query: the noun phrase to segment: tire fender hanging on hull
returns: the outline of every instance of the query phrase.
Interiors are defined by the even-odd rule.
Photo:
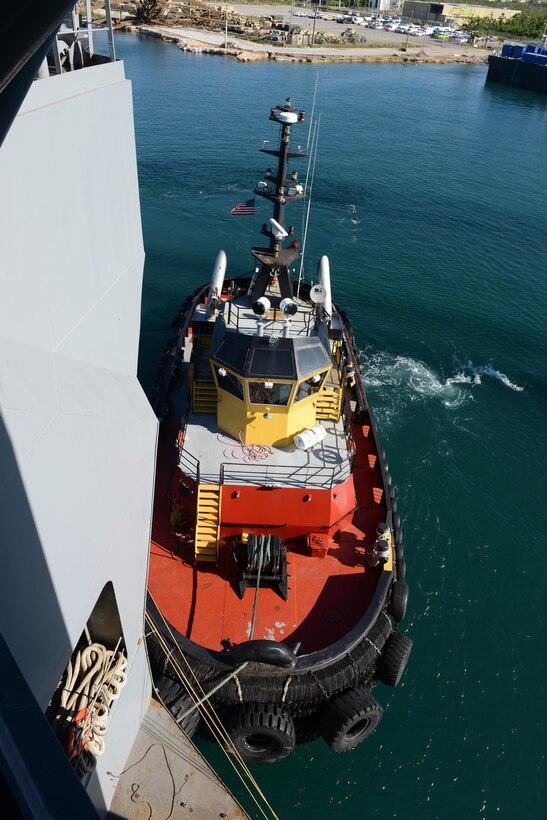
[[[325,740],[333,752],[342,753],[352,750],[372,734],[382,718],[383,709],[365,686],[344,692],[333,699],[326,708],[322,717],[322,733]]]
[[[288,711],[276,704],[245,703],[231,710],[226,721],[226,726],[231,742],[246,763],[272,763],[287,757],[294,749],[296,737],[294,722]],[[234,753],[234,749],[228,744],[227,749],[230,753]]]

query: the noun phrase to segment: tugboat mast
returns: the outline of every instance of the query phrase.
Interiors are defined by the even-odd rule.
[[[276,109],[272,109],[270,115],[270,119],[277,122],[281,121],[281,131],[279,149],[277,177],[275,181],[276,185],[276,198],[274,202],[274,209],[273,218],[284,228],[285,186],[285,182],[288,172],[288,158],[291,138],[292,118],[286,117],[287,113],[295,115],[292,111],[290,98],[288,98],[284,107],[281,109],[283,118],[277,116]],[[272,236],[272,241],[270,246],[273,253],[277,255],[279,247],[274,251],[276,243]]]
[[[264,176],[267,182],[259,182],[254,190],[256,194],[272,202],[273,206],[273,216],[270,230],[265,224],[262,230],[263,234],[269,237],[269,248],[252,248],[253,255],[262,265],[261,273],[252,292],[253,299],[262,297],[262,286],[265,281],[265,275],[275,268],[283,281],[281,291],[284,296],[292,295],[287,269],[300,256],[296,248],[282,249],[282,242],[288,236],[284,223],[284,212],[286,203],[304,199],[305,193],[302,185],[298,184],[298,174],[294,171],[290,176],[288,167],[290,158],[299,158],[308,156],[299,149],[295,152],[290,152],[292,126],[305,120],[305,111],[293,108],[291,99],[287,98],[284,105],[279,105],[270,109],[270,120],[281,125],[281,131],[278,149],[261,148],[261,152],[278,158],[276,176],[269,168]]]

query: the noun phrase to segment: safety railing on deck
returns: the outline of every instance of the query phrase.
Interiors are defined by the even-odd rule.
[[[191,478],[195,480],[198,485],[200,482],[200,461],[183,446],[179,450],[179,468]]]
[[[255,328],[258,316],[253,313],[251,306],[238,305],[235,301],[229,300],[225,302],[224,313],[226,325],[239,331],[244,332]],[[296,314],[291,320],[291,335],[309,335],[314,318],[314,309],[301,306]],[[278,308],[272,309],[273,316],[264,317],[266,332],[274,330],[280,333],[288,317]]]
[[[309,465],[282,465],[222,463],[220,477],[222,483],[231,484],[251,483],[269,487],[288,486],[307,488],[313,487],[326,489],[330,489],[338,481],[344,480],[349,474],[349,463],[345,460],[341,464],[334,467],[329,467]]]

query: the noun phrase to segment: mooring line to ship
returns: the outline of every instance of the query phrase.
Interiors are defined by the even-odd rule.
[[[194,702],[193,706],[181,715],[177,717],[177,722],[180,723],[189,715],[209,700],[211,696],[224,686],[229,680],[237,677],[238,673],[244,669],[249,663],[248,661],[243,663],[232,672],[227,675],[224,679],[206,694],[205,696]]]
[[[234,756],[245,774],[260,796],[271,813],[273,820],[279,819],[229,737],[213,707],[210,703],[204,703],[201,714],[213,735],[219,743],[228,761],[243,784],[262,815],[267,819],[268,817],[231,757],[221,741],[227,742],[234,750]],[[197,698],[196,691],[178,663],[172,658],[170,662],[176,675],[183,684],[190,697]],[[168,644],[147,613],[146,616],[162,649],[168,648]],[[199,687],[199,682],[179,647],[180,656],[184,658]],[[174,640],[169,624],[165,620],[162,613],[160,613],[171,635]]]
[[[268,816],[266,814],[236,765],[237,762],[268,808],[271,812],[273,820],[280,820],[277,816],[232,742],[211,704],[207,702],[202,710],[201,714],[213,735],[218,742],[232,768],[243,784],[262,815],[268,820]],[[196,697],[196,692],[180,666],[175,660],[171,658],[171,664],[175,673],[191,697]],[[162,635],[150,619],[150,623],[163,650],[169,646]],[[235,762],[224,746],[222,741],[227,742],[234,750]],[[198,685],[201,685],[179,647],[179,652],[189,667]],[[162,615],[163,619],[174,641],[174,639],[168,623]],[[206,710],[210,710],[209,715]]]
[[[260,540],[259,545],[258,564],[256,586],[256,591],[253,606],[253,610],[250,629],[249,638],[251,640],[253,639],[259,594],[261,574],[262,570],[264,555],[266,548],[265,537],[262,535],[258,536]]]
[[[243,775],[245,775],[270,812],[273,820],[279,820],[278,816],[273,809],[231,739],[219,718],[213,706],[208,700],[201,705],[200,713],[211,732],[219,744],[228,761],[241,781],[263,817],[268,817]],[[198,700],[198,690],[205,694],[200,682],[174,637],[171,627],[159,609],[150,591],[150,597],[163,621],[174,645],[179,651],[180,656],[184,661],[200,690],[195,688],[175,658],[171,657],[169,661],[175,673],[192,699]],[[170,646],[148,613],[145,614],[146,620],[163,651],[167,654]],[[233,749],[233,757],[225,747],[225,742]],[[236,762],[240,765],[242,772],[237,769]]]

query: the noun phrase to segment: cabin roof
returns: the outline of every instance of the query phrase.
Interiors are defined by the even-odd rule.
[[[332,363],[329,355],[318,337],[299,338],[295,337],[283,338],[268,336],[261,337],[237,333],[226,333],[212,354],[212,359],[244,377],[259,379],[303,379],[329,367]]]

